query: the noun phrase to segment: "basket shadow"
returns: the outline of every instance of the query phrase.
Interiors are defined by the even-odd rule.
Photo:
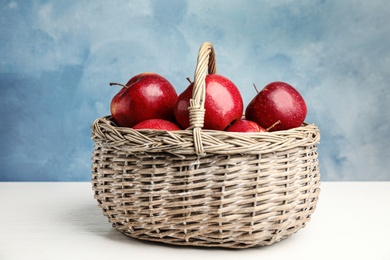
[[[144,240],[136,238],[130,237],[118,231],[113,228],[112,233],[118,233],[112,235],[119,237],[125,237],[121,239],[121,240],[134,245],[140,246],[161,248],[179,250],[205,251],[219,252],[241,252],[245,251],[246,253],[257,251],[266,251],[278,246],[278,245],[282,246],[282,244],[288,243],[287,239],[277,242],[271,245],[266,246],[262,246],[243,248],[234,248],[219,246],[205,246],[183,245],[179,245],[166,243],[155,241]],[[290,239],[291,241],[291,236]]]

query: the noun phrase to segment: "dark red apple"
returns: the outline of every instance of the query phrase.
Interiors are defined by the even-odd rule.
[[[155,118],[160,119],[164,119],[170,121],[174,119],[173,109],[178,97],[176,91],[170,82],[162,76],[158,74],[150,72],[145,72],[132,77],[122,89],[112,99],[110,107],[112,116],[119,126],[126,127],[132,127],[138,123],[146,120]],[[121,85],[116,83],[111,83],[111,85]]]
[[[266,130],[254,122],[249,120],[242,119],[238,121],[237,121],[230,126],[225,130],[228,132],[266,132]]]
[[[252,100],[248,105],[245,112],[246,119],[253,121],[269,131],[285,130],[301,126],[304,121],[307,114],[307,106],[302,96],[295,88],[288,84],[283,82],[272,82],[264,87]]]
[[[143,129],[162,130],[173,131],[177,130],[181,130],[177,125],[169,121],[162,119],[148,119],[137,124],[132,128],[140,130]]]
[[[205,110],[204,129],[223,130],[229,125],[242,117],[243,109],[243,101],[240,92],[233,82],[223,76],[215,74],[208,74],[205,79],[206,87],[206,96],[204,106]],[[190,99],[192,98],[193,84],[192,82],[184,92],[179,95],[178,100],[174,109],[174,113],[176,120],[183,129],[190,127],[189,114]]]

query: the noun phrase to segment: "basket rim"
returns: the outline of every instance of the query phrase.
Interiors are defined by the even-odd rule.
[[[218,130],[205,130],[201,129],[203,153],[199,154],[195,148],[194,132],[190,129],[173,131],[159,130],[137,130],[127,127],[119,127],[115,125],[111,116],[105,116],[95,120],[91,127],[92,134],[91,137],[94,142],[100,146],[108,148],[113,148],[127,152],[150,152],[154,153],[161,152],[166,152],[180,156],[193,155],[204,156],[208,154],[232,155],[233,154],[261,154],[275,152],[280,152],[298,148],[315,146],[319,143],[320,137],[320,132],[318,127],[314,124],[305,124],[299,127],[293,129],[270,132],[240,133],[242,132],[230,132]]]

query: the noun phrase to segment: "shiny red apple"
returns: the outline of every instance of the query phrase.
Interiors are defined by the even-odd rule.
[[[242,120],[239,120],[234,123],[225,130],[228,132],[265,132],[267,131],[256,123],[252,121],[244,119],[240,119]]]
[[[208,74],[205,79],[206,87],[206,96],[204,106],[205,110],[204,129],[223,130],[232,123],[238,120],[242,117],[243,109],[243,101],[240,93],[235,84],[226,77],[216,74]],[[174,113],[176,120],[183,129],[190,127],[189,114],[190,99],[192,98],[193,84],[192,82],[184,92],[179,95],[178,100],[174,108]]]
[[[272,82],[264,87],[252,100],[248,105],[245,112],[246,119],[253,121],[269,131],[285,130],[301,126],[304,121],[307,114],[307,106],[301,94],[292,86],[284,82]]]
[[[170,82],[162,76],[158,74],[150,72],[145,72],[132,77],[122,89],[112,99],[110,107],[112,116],[119,126],[126,127],[132,127],[137,124],[148,119],[164,119],[169,121],[174,119],[173,108],[177,100],[178,95]],[[121,85],[116,83],[111,83],[111,85]]]
[[[137,129],[139,130],[144,129],[159,130],[163,130],[172,131],[181,130],[177,125],[169,121],[162,119],[149,119],[139,123],[134,126],[133,125],[133,129]]]

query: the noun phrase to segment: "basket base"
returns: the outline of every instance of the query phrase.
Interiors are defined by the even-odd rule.
[[[254,234],[243,237],[239,240],[233,237],[229,237],[224,234],[220,234],[220,236],[210,235],[212,237],[202,237],[200,236],[196,237],[183,234],[177,237],[165,235],[172,232],[162,230],[158,233],[152,231],[148,232],[141,230],[132,232],[124,231],[118,229],[116,230],[127,236],[142,241],[146,241],[160,244],[164,244],[176,246],[198,247],[217,248],[243,249],[248,248],[269,246],[279,242],[288,238],[306,225],[304,222],[301,226],[297,226],[289,229],[289,232],[283,235],[277,234],[272,234],[267,237],[260,234]],[[256,239],[253,237],[259,237]]]

